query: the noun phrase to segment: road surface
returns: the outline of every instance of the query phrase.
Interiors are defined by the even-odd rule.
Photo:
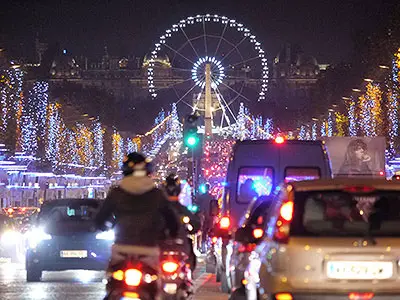
[[[1,300],[34,300],[38,299],[49,300],[70,300],[74,299],[95,300],[103,299],[104,295],[103,272],[87,271],[44,272],[43,279],[41,283],[26,283],[26,273],[23,264],[18,264],[4,263],[0,265],[0,294]],[[215,277],[209,274],[204,273],[204,268],[200,264],[199,269],[195,274],[195,286],[196,292],[193,299],[200,300],[204,299],[211,300],[227,300],[228,296],[219,292],[218,286],[215,282]]]

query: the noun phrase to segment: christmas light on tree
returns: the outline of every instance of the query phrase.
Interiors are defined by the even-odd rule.
[[[123,159],[124,154],[123,139],[121,135],[115,130],[112,136],[112,151],[111,166],[114,170],[119,169]]]
[[[334,132],[334,117],[333,110],[328,110],[328,117],[326,121],[327,131],[327,135],[328,137],[332,137]]]
[[[100,168],[104,168],[105,167],[104,148],[104,137],[105,131],[101,124],[99,120],[98,120],[93,124],[92,128],[94,144],[94,154],[93,152],[94,158],[94,165]]]
[[[265,131],[264,139],[271,139],[273,138],[274,130],[274,126],[272,118],[267,118],[265,123],[264,126],[264,133]]]
[[[300,128],[298,138],[300,140],[306,140],[306,127],[305,125],[301,125]]]
[[[316,118],[315,120],[314,118],[312,123],[311,130],[311,136],[312,140],[316,140],[318,137],[318,126]]]
[[[246,126],[246,113],[245,108],[243,103],[240,103],[239,111],[236,124],[236,127],[233,133],[233,137],[236,139],[240,140],[244,140],[249,135]]]
[[[59,134],[60,132],[60,126],[61,118],[59,110],[60,110],[61,106],[59,103],[51,103],[48,105],[47,118],[47,133],[46,144],[45,157],[48,161],[52,163],[54,168],[59,158],[60,147],[59,142],[60,138]]]
[[[352,136],[357,136],[357,127],[358,129],[357,122],[356,107],[356,103],[354,97],[352,97],[348,103],[348,111],[347,116],[349,124],[349,135]]]
[[[396,150],[398,146],[399,124],[399,112],[398,108],[399,104],[400,80],[400,49],[395,53],[392,65],[392,76],[390,85],[388,88],[388,110],[389,132],[389,152],[391,156],[397,155],[399,153]]]
[[[359,97],[360,117],[360,127],[362,131],[365,136],[378,136],[382,123],[382,115],[381,106],[382,96],[382,92],[378,84],[368,83],[366,87],[366,93]]]
[[[179,118],[178,116],[176,103],[173,103],[172,106],[172,110],[170,114],[169,125],[169,134],[170,138],[175,139],[181,139],[183,134],[182,133],[182,127],[180,121],[179,123]]]
[[[340,112],[336,111],[335,114],[335,122],[337,130],[337,136],[345,136],[346,134],[346,129],[348,125],[348,119],[345,115]]]
[[[321,123],[320,133],[321,137],[323,137],[327,136],[328,124],[327,120],[325,119],[323,119]]]

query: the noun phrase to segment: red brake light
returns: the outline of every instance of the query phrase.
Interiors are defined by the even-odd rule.
[[[253,237],[257,239],[259,239],[264,235],[264,231],[262,230],[263,229],[257,228],[253,230]]]
[[[293,218],[294,208],[294,204],[292,201],[288,201],[284,203],[283,203],[280,209],[280,214],[278,219],[276,223],[276,227],[274,235],[274,239],[279,242],[282,243],[287,243],[289,238],[290,225]]]
[[[254,251],[256,247],[256,244],[241,244],[238,249],[238,251],[239,253],[250,252]]]
[[[369,300],[373,298],[374,297],[374,293],[350,293],[348,297],[349,297],[349,300]]]
[[[140,283],[142,278],[142,273],[140,270],[134,269],[129,269],[125,271],[125,283],[130,286],[139,286]]]
[[[221,217],[220,224],[220,228],[223,229],[228,229],[230,226],[230,221],[229,217],[223,217],[222,219]]]
[[[280,217],[286,221],[289,222],[292,220],[293,216],[293,206],[294,206],[293,202],[290,201],[283,204],[280,210]]]
[[[370,186],[348,186],[350,187],[345,187],[343,190],[350,193],[369,193],[375,191],[375,188]]]
[[[212,244],[216,244],[218,240],[218,238],[214,236],[214,238],[213,236],[211,240]]]
[[[167,273],[172,273],[176,272],[179,266],[176,262],[168,261],[164,261],[162,265],[162,270]]]
[[[293,298],[291,294],[289,293],[279,293],[275,295],[275,299],[278,300],[293,300]]]
[[[382,171],[380,171],[379,174],[380,176],[384,176],[386,174]]]
[[[279,136],[275,138],[275,143],[280,144],[284,143],[285,140],[284,139],[282,136]]]

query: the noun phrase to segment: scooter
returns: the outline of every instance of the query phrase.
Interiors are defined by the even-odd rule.
[[[155,269],[143,262],[143,256],[133,255],[129,255],[125,260],[111,267],[111,268],[107,273],[107,284],[106,286],[107,296],[103,299],[108,300],[126,300],[130,299],[151,300],[158,299],[161,294],[161,279],[158,273]]]

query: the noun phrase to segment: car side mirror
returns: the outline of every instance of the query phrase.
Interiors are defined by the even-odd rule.
[[[219,212],[219,210],[218,201],[216,200],[211,200],[210,203],[210,216],[213,217],[217,216]]]

